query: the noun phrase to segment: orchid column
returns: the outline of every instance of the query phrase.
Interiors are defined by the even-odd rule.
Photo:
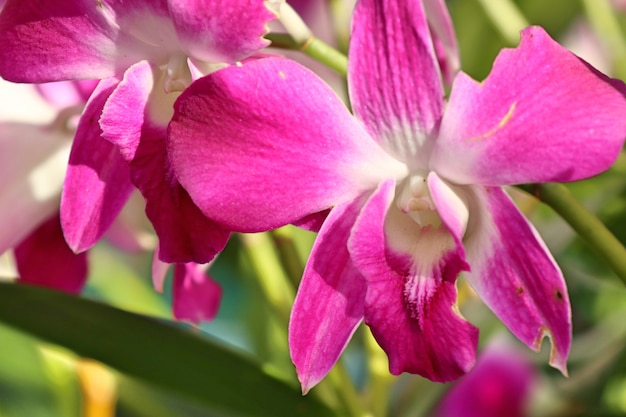
[[[452,59],[441,53],[442,38],[431,34],[427,20],[439,22],[435,27],[451,29],[441,1],[361,0],[354,11],[348,79],[355,116],[351,116],[333,92],[310,71],[291,61],[278,58],[261,59],[221,70],[194,82],[178,99],[169,131],[168,148],[175,175],[203,213],[226,229],[247,232],[268,230],[331,209],[320,230],[305,271],[291,316],[290,335],[291,354],[305,392],[322,379],[335,363],[360,321],[364,320],[388,355],[391,373],[414,372],[438,381],[452,380],[472,368],[478,332],[457,310],[455,280],[462,271],[475,290],[518,338],[537,351],[544,336],[552,338],[551,364],[564,372],[571,341],[570,307],[562,274],[533,226],[522,216],[501,186],[532,182],[571,181],[592,176],[608,168],[616,158],[626,136],[624,85],[603,75],[553,41],[541,27],[524,29],[519,48],[501,51],[488,78],[480,84],[461,72],[456,76],[446,105],[441,72],[448,73]]]

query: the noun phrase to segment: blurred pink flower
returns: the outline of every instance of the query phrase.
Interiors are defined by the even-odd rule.
[[[481,353],[474,368],[468,373],[455,382],[440,402],[433,417],[523,417],[527,416],[527,411],[533,388],[538,380],[538,372],[523,354],[513,348],[505,346],[490,346]]]

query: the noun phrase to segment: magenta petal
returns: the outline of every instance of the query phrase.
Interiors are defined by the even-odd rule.
[[[432,145],[432,137],[436,133],[443,109],[443,89],[438,63],[422,3],[414,0],[362,0],[357,3],[353,18],[349,57],[349,77],[350,96],[355,114],[363,120],[371,134],[391,153],[403,161],[423,169],[427,167],[428,150]]]
[[[61,200],[61,221],[66,239],[70,247],[76,252],[81,252],[93,246],[109,228],[125,204],[134,188],[130,180],[130,172],[128,164],[124,160],[115,146],[101,137],[101,130],[98,123],[104,104],[119,81],[115,79],[108,79],[102,81],[94,92],[81,117],[72,147]]]
[[[456,378],[468,371],[474,362],[478,333],[477,329],[462,318],[456,307],[455,279],[460,270],[467,268],[467,264],[460,258],[453,240],[445,228],[434,228],[427,226],[410,232],[414,236],[409,243],[402,237],[394,239],[393,233],[404,228],[412,219],[391,205],[394,197],[394,183],[390,181],[383,184],[366,205],[358,219],[349,243],[349,249],[356,267],[366,276],[367,290],[365,309],[365,323],[371,328],[375,338],[388,355],[391,374],[406,372],[416,373],[435,381],[448,381]],[[387,232],[396,249],[388,244],[385,232],[385,222],[394,224],[387,226]],[[412,246],[413,252],[405,251]],[[402,253],[398,248],[406,249]]]
[[[87,277],[87,258],[86,253],[74,254],[64,240],[58,215],[55,215],[40,226],[17,246],[14,251],[19,274],[19,282],[52,288],[72,293],[79,293],[82,289]]]
[[[362,276],[354,267],[347,250],[347,241],[352,227],[362,205],[361,199],[356,200],[336,207],[331,211],[316,240],[304,273],[292,311],[289,328],[289,343],[292,361],[295,365],[304,394],[326,376],[338,359],[363,317],[363,308],[365,292],[365,283]]]
[[[332,90],[310,71],[294,62],[279,57],[246,61],[241,67],[233,66],[220,70],[194,82],[175,103],[175,114],[170,125],[168,151],[176,176],[204,214],[234,230],[248,232],[266,230],[297,221],[306,216],[353,199],[365,191],[373,188],[381,179],[403,173],[406,168],[381,150],[348,111]]]
[[[89,0],[48,0],[43,2],[36,0],[8,0],[0,15],[0,75],[5,79],[18,82],[41,82],[72,79],[99,79],[109,77],[139,59],[131,48],[121,48],[128,41],[120,38],[119,28],[111,22],[111,17],[100,2]]]
[[[175,319],[196,323],[213,319],[218,311],[220,303],[222,291],[221,287],[205,273],[203,267],[194,263],[187,263],[174,265],[173,290],[173,313]]]
[[[330,211],[331,210],[324,210],[324,211],[312,214],[294,222],[293,221],[293,225],[309,231],[318,232],[322,226]]]
[[[58,109],[64,108],[77,105],[82,105],[87,102],[90,96],[98,84],[98,80],[83,80],[81,81],[63,81],[39,84],[34,85],[37,91],[45,100],[53,105]]]
[[[609,79],[557,44],[539,26],[523,30],[519,48],[503,50],[495,61],[492,72],[484,82],[477,83],[461,72],[453,85],[450,101],[443,119],[439,137],[432,156],[431,166],[439,175],[456,183],[467,184],[500,185],[532,182],[569,181],[594,175],[608,168],[617,157],[626,136],[626,109],[625,88],[622,82]]]
[[[160,241],[160,254],[161,260],[172,263],[185,263],[189,262],[206,263],[213,259],[216,254],[223,249],[229,237],[229,232],[204,216],[194,204],[187,193],[174,178],[168,160],[165,147],[166,128],[152,121],[148,114],[148,102],[152,93],[153,79],[151,66],[144,61],[132,66],[126,73],[123,80],[111,95],[105,106],[100,123],[103,133],[103,137],[115,144],[131,167],[131,178],[146,200],[146,212],[155,229]]]
[[[168,4],[175,28],[186,54],[197,60],[214,63],[219,62],[234,63],[267,46],[269,42],[262,37],[268,32],[266,25],[269,21],[276,19],[276,15],[267,8],[267,1],[261,0],[238,0],[226,2],[220,2],[213,0],[168,0]]]
[[[522,341],[535,350],[539,350],[544,336],[550,336],[552,343],[550,364],[566,374],[566,362],[571,343],[571,313],[566,286],[560,270],[533,226],[527,221],[507,195],[498,187],[489,188],[473,187],[473,194],[470,210],[472,214],[465,239],[465,244],[472,271],[466,275],[468,281],[484,301],[510,330]]]

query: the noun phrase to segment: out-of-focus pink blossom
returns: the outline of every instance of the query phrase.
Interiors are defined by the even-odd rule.
[[[527,411],[533,388],[538,380],[538,372],[530,361],[520,352],[513,348],[499,345],[489,347],[481,353],[474,368],[467,374],[458,380],[446,394],[439,404],[433,417],[523,417],[527,416]]]

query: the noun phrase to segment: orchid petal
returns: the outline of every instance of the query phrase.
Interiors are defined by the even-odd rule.
[[[503,185],[520,183],[575,180],[594,175],[608,168],[615,160],[626,136],[626,104],[624,83],[609,79],[557,44],[539,26],[523,30],[520,46],[500,53],[488,78],[480,85],[461,72],[455,81],[449,104],[443,119],[439,138],[432,156],[431,168],[450,181],[461,184]]]
[[[296,226],[308,231],[319,232],[320,229],[328,215],[330,211],[330,209],[320,212],[316,213],[306,216],[303,218],[292,223]]]
[[[349,75],[350,98],[355,113],[365,124],[370,132],[388,152],[400,160],[417,168],[426,168],[429,155],[442,113],[444,93],[438,64],[424,10],[421,1],[405,0],[362,0],[356,4],[353,20],[349,56]]]
[[[39,84],[35,85],[37,92],[48,102],[60,109],[78,105],[82,105],[87,102],[95,88],[98,86],[98,80],[83,80],[81,81],[63,81]]]
[[[82,290],[87,277],[87,261],[86,254],[74,254],[65,242],[61,228],[59,217],[55,215],[41,225],[14,249],[19,275],[19,282],[48,287],[72,293],[78,293]]]
[[[173,290],[173,314],[175,319],[182,320],[198,324],[202,321],[208,321],[213,319],[218,311],[221,299],[222,289],[214,280],[207,276],[202,266],[192,263],[178,264],[174,265]]]
[[[52,0],[43,2],[36,0],[8,0],[0,15],[0,75],[7,80],[22,82],[42,82],[73,79],[96,79],[107,78],[121,72],[131,64],[141,59],[134,42],[122,33],[113,21],[104,3],[91,0]]]
[[[275,1],[245,0],[223,4],[210,0],[176,1],[160,0],[156,1],[86,0],[63,1],[53,0],[42,3],[35,0],[8,0],[0,17],[0,75],[9,80],[23,82],[41,82],[72,79],[100,79],[118,75],[135,62],[146,59],[160,66],[185,61],[184,54],[188,54],[199,63],[207,60],[213,63],[223,61],[236,62],[268,44],[262,37],[267,31],[265,24],[276,17],[268,8]]]
[[[424,6],[434,42],[436,52],[443,77],[446,84],[450,85],[453,79],[460,67],[460,60],[458,46],[453,25],[445,0],[424,0]]]
[[[383,184],[369,200],[358,219],[349,242],[349,249],[355,265],[367,279],[367,290],[365,309],[365,322],[371,329],[374,336],[389,357],[390,373],[397,374],[405,372],[417,373],[434,381],[448,381],[456,378],[468,371],[474,363],[478,332],[476,328],[463,319],[456,308],[456,296],[455,281],[459,270],[467,269],[467,265],[458,252],[460,251],[445,228],[428,226],[420,227],[408,216],[392,205],[395,184],[389,180]],[[396,234],[407,227],[409,232],[402,236]]]
[[[117,87],[119,80],[111,78],[100,83],[87,104],[79,123],[72,146],[61,202],[61,221],[66,239],[70,247],[76,252],[81,252],[93,246],[109,228],[128,199],[134,187],[131,182],[129,166],[120,154],[118,148],[102,138],[98,121],[106,101],[113,90]]]
[[[276,18],[276,14],[271,12],[265,0],[240,0],[217,4],[215,0],[168,0],[168,6],[179,38],[186,54],[197,60],[208,62],[223,62],[234,63],[270,44],[262,38],[267,32],[266,24]]]
[[[1,123],[0,128],[0,225],[0,254],[14,246],[35,229],[38,225],[58,211],[61,190],[72,138],[65,132],[31,124],[11,123]]]
[[[190,262],[205,263],[213,259],[215,255],[223,249],[229,237],[229,232],[205,217],[193,203],[186,192],[174,178],[168,161],[165,147],[166,127],[154,121],[151,117],[149,105],[154,80],[151,66],[144,61],[130,67],[120,84],[110,96],[104,108],[100,122],[104,138],[110,141],[118,147],[125,160],[130,164],[132,181],[142,193],[146,201],[146,213],[154,226],[160,241],[160,255],[162,260],[171,263],[183,263]]]
[[[220,70],[194,82],[177,100],[168,138],[168,151],[176,176],[205,215],[236,231],[252,232],[269,229],[297,221],[306,216],[353,199],[365,191],[372,189],[383,178],[404,174],[406,168],[379,148],[331,90],[316,75],[293,61],[279,58],[249,60],[241,67],[233,66]]]
[[[295,365],[304,393],[322,380],[335,364],[363,317],[363,308],[365,292],[365,281],[353,265],[346,247],[350,231],[363,203],[358,197],[357,199],[334,208],[323,225],[313,247],[293,306],[289,328],[289,343],[292,361]]]
[[[212,320],[218,312],[222,293],[221,287],[205,273],[206,267],[193,263],[178,263],[174,265],[173,282],[173,314],[175,319],[198,324],[202,321]],[[163,293],[167,273],[171,265],[160,260],[159,248],[157,247],[154,252],[152,267],[152,279],[155,290]]]
[[[470,220],[465,238],[465,245],[468,257],[473,271],[465,276],[481,298],[519,339],[535,350],[539,350],[544,336],[550,337],[552,344],[550,364],[566,374],[566,362],[571,343],[571,315],[566,286],[560,270],[536,230],[524,217],[502,189],[496,187],[472,187],[473,195],[470,200]]]

